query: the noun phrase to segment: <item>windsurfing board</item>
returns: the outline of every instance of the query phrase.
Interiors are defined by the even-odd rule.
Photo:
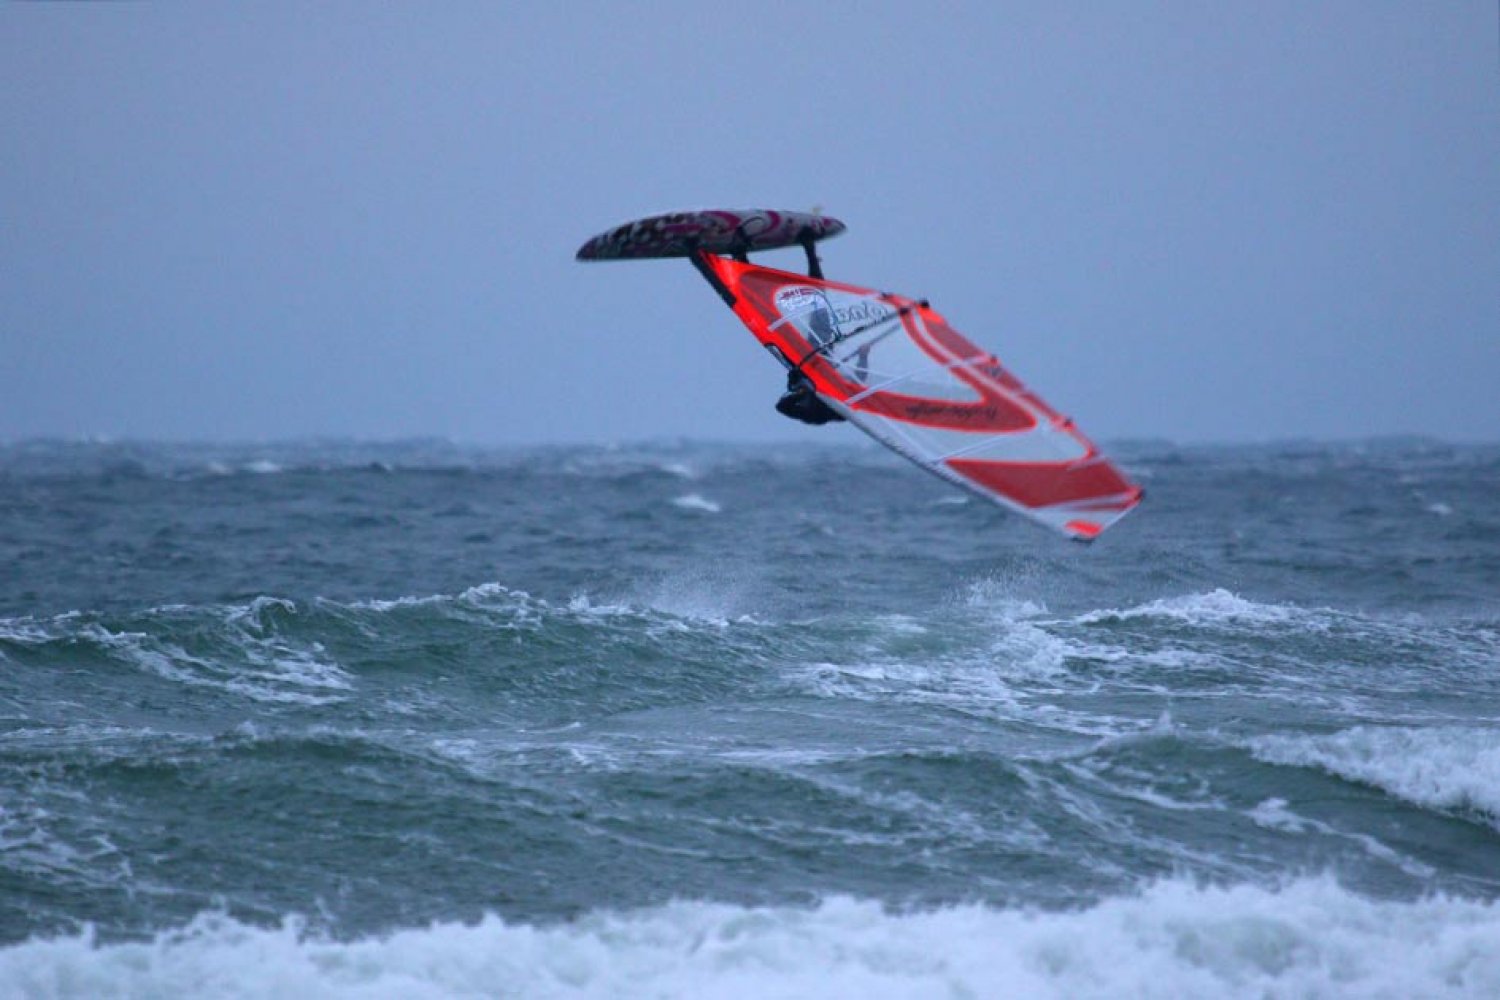
[[[843,222],[833,218],[811,213],[759,209],[690,211],[661,214],[640,219],[618,226],[592,238],[577,253],[576,258],[581,261],[686,257],[698,250],[721,254],[748,253],[806,244],[838,235],[846,230]]]

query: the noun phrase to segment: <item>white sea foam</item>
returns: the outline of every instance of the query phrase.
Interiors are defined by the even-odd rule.
[[[283,598],[262,595],[256,597],[247,605],[229,606],[222,611],[225,622],[248,637],[253,636],[255,641],[264,641],[270,631],[267,616],[272,614],[295,615],[299,613],[295,603]],[[154,612],[169,612],[174,611],[191,613],[194,609],[186,605],[153,609]]]
[[[1221,588],[1209,592],[1162,599],[1124,610],[1103,610],[1087,613],[1077,620],[1085,624],[1113,620],[1127,620],[1141,618],[1169,618],[1195,625],[1230,623],[1260,624],[1286,622],[1298,614],[1297,609],[1283,605],[1255,603]]]
[[[1310,828],[1326,828],[1291,811],[1286,800],[1273,797],[1264,800],[1246,812],[1247,816],[1258,825],[1264,828],[1291,833],[1301,833]]]
[[[610,601],[582,591],[573,594],[565,603],[555,603],[494,582],[474,586],[460,593],[367,600],[345,604],[329,601],[318,601],[323,608],[390,612],[410,608],[434,607],[455,615],[481,615],[489,626],[522,629],[537,628],[550,616],[560,615],[600,621],[615,618],[644,618],[647,632],[690,631],[693,623],[723,627],[731,622],[755,622],[754,616],[736,610],[746,589],[742,576],[700,573],[679,577],[662,577],[645,584],[630,594]]]
[[[307,936],[293,920],[276,929],[256,929],[215,914],[144,943],[99,944],[89,934],[29,941],[0,950],[0,994],[24,998],[115,998],[147,996],[404,998],[487,997],[898,997],[1486,997],[1500,995],[1500,910],[1492,904],[1440,897],[1411,902],[1373,902],[1324,879],[1306,879],[1278,888],[1203,888],[1175,880],[1080,911],[1050,912],[966,906],[892,915],[873,902],[834,898],[814,908],[751,908],[685,901],[634,913],[594,913],[567,924],[540,926],[486,918],[472,925],[439,924],[346,943]]]
[[[317,642],[303,647],[274,636],[257,636],[247,625],[254,613],[250,608],[233,608],[226,610],[226,623],[234,627],[232,655],[207,657],[188,652],[179,644],[161,640],[142,632],[111,630],[98,623],[89,623],[76,633],[143,671],[186,685],[230,691],[258,701],[318,705],[337,700],[354,685],[352,677],[327,657],[326,650]]]
[[[929,628],[916,618],[905,614],[894,613],[876,616],[875,622],[884,630],[895,636],[904,636],[925,635],[929,633]]]
[[[423,596],[405,596],[389,599],[370,599],[352,602],[344,606],[332,601],[319,601],[326,606],[385,612],[406,608],[440,605],[454,605],[496,607],[524,607],[535,602],[527,592],[509,588],[497,582],[488,582],[470,587],[458,594],[434,594]]]
[[[1102,664],[1121,671],[1142,667],[1197,670],[1218,665],[1218,660],[1195,651],[1172,648],[1153,649],[1136,646],[1119,646],[1084,640],[1076,635],[1078,625],[1086,625],[1106,617],[1135,614],[1131,612],[1092,612],[1073,619],[1050,615],[1045,605],[1031,599],[1014,596],[1017,587],[1028,586],[1024,573],[1015,580],[986,579],[969,584],[960,595],[964,608],[984,612],[998,628],[987,653],[1000,658],[993,663],[1011,675],[1025,674],[1035,677],[1059,678],[1071,668],[1087,663],[1093,669]],[[1183,613],[1191,615],[1198,602],[1188,599]],[[1180,610],[1170,602],[1159,602],[1173,615]]]
[[[286,599],[262,596],[247,605],[212,606],[166,605],[149,609],[140,620],[188,628],[200,642],[198,653],[191,652],[182,644],[144,630],[111,628],[93,616],[71,612],[43,621],[34,619],[0,620],[0,639],[32,645],[83,639],[123,662],[163,678],[188,685],[232,691],[260,701],[325,704],[353,688],[353,677],[333,661],[322,643],[299,641],[277,634],[267,619],[268,613],[298,614],[297,606]]]
[[[698,511],[708,513],[718,513],[722,510],[720,504],[697,493],[690,493],[672,499],[673,505],[681,509]]]
[[[988,577],[969,582],[958,595],[959,603],[969,609],[988,612],[1003,621],[1016,621],[1043,615],[1047,612],[1044,605],[1029,598],[1017,596],[1017,591],[1024,588],[1030,590],[1033,584],[1030,573],[1019,571],[1003,578]]]
[[[742,566],[723,566],[708,570],[663,576],[636,588],[628,598],[631,605],[695,623],[724,627],[732,621],[743,623],[756,621],[751,608],[758,582],[751,571]]]
[[[488,582],[467,588],[456,598],[457,602],[478,607],[526,608],[546,603],[532,597],[527,591],[510,588],[497,582]],[[435,600],[452,600],[448,598],[439,597]]]
[[[345,604],[324,600],[318,602],[319,606],[338,615],[349,609],[356,612],[371,611],[383,614],[418,608],[434,610],[440,614],[457,618],[483,621],[486,625],[497,628],[526,629],[538,627],[551,608],[546,601],[533,597],[524,590],[510,588],[497,582],[488,582],[470,587],[457,594],[434,594],[423,596],[405,596],[392,599],[369,599]],[[360,628],[368,630],[367,624],[359,623]]]
[[[1014,715],[1026,694],[1096,683],[1095,676],[1079,677],[1073,668],[1083,661],[1093,664],[1139,659],[1142,655],[1058,634],[1063,621],[1048,617],[1043,605],[1009,595],[1005,585],[986,580],[968,586],[957,596],[957,614],[943,620],[940,627],[908,615],[884,615],[872,620],[879,628],[856,657],[803,664],[788,672],[787,678],[823,697],[869,700],[893,699],[918,704],[946,704],[961,710]]]
[[[1262,828],[1295,834],[1304,834],[1310,831],[1332,838],[1352,841],[1372,857],[1395,866],[1417,879],[1430,879],[1437,873],[1431,866],[1395,850],[1368,834],[1348,831],[1298,814],[1290,809],[1286,800],[1274,797],[1263,800],[1244,814]]]
[[[1272,736],[1255,739],[1249,746],[1256,757],[1271,763],[1315,767],[1347,779],[1370,785],[1401,799],[1423,807],[1448,810],[1470,810],[1484,814],[1492,823],[1500,824],[1500,729],[1466,727],[1390,728],[1361,726],[1324,736]]]
[[[21,645],[39,645],[52,640],[53,634],[33,618],[18,618],[16,619],[0,619],[0,641],[6,641]]]
[[[900,689],[882,688],[882,693],[919,700],[967,700],[991,697],[1010,704],[1015,683],[1032,690],[1096,685],[1102,669],[1123,677],[1139,669],[1200,671],[1224,667],[1217,655],[1170,646],[1114,645],[1097,641],[1099,633],[1079,628],[1098,617],[1098,612],[1075,619],[1051,614],[1045,605],[1016,594],[1022,583],[1011,580],[983,579],[969,583],[951,599],[954,605],[940,629],[910,616],[884,616],[875,620],[883,629],[858,660],[818,664],[800,673],[828,697],[859,693],[837,683],[843,677],[895,682]],[[917,653],[915,662],[901,641],[909,634],[941,633],[944,638]],[[1139,683],[1152,690],[1160,689],[1161,679],[1149,676]]]

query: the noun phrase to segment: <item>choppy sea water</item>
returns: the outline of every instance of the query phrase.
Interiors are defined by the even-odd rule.
[[[874,448],[690,444],[498,451],[431,443],[214,446],[31,442],[0,446],[0,996],[1496,996],[1500,984],[1500,447],[1384,441],[1208,449],[1136,442],[1112,450],[1149,491],[1146,503],[1092,547],[1072,544],[979,503]]]

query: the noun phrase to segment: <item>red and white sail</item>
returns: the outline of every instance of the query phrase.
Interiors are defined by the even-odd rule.
[[[1142,493],[1074,425],[1027,388],[992,355],[964,338],[927,304],[900,296],[701,253],[698,261],[716,278],[736,314],[762,343],[804,372],[822,399],[839,414],[877,440],[940,477],[1074,538],[1090,541],[1140,502]]]

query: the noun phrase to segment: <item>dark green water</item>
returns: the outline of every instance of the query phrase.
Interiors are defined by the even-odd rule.
[[[1500,450],[1414,442],[1201,449],[1145,444],[1114,449],[1150,492],[1145,506],[1090,548],[1065,543],[867,449],[681,446],[493,452],[426,443],[236,447],[30,443],[0,447],[0,941],[0,993],[37,996],[164,995],[766,995],[1492,995],[1500,986]]]

